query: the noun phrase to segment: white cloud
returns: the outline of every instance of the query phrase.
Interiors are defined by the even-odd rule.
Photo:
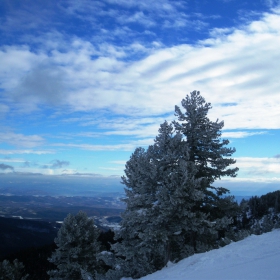
[[[135,136],[139,138],[150,137],[154,137],[158,134],[158,130],[161,124],[166,120],[170,122],[174,119],[172,115],[164,117],[144,118],[146,117],[140,118],[115,118],[111,120],[105,120],[99,121],[99,128],[106,130],[101,134],[106,135],[128,135]]]
[[[0,158],[0,162],[11,162],[18,163],[22,163],[26,162],[26,160],[17,158],[2,158],[1,160]]]
[[[272,177],[268,178],[261,177],[247,178],[242,177],[242,178],[237,177],[235,178],[224,178],[218,181],[215,182],[217,183],[221,183],[225,182],[232,183],[236,182],[241,183],[268,183],[266,184],[275,183],[280,183],[280,178],[276,177]],[[278,186],[279,188],[279,185]]]
[[[157,11],[164,10],[172,12],[176,11],[175,10],[175,5],[179,5],[180,2],[178,1],[175,3],[170,2],[172,1],[166,0],[161,0],[152,2],[152,3],[148,0],[139,1],[129,0],[106,0],[106,2],[123,6],[130,8],[133,7],[137,7],[144,10],[152,10]]]
[[[28,105],[30,110],[36,108],[40,104],[50,104],[73,110],[86,111],[104,109],[117,113],[129,115],[156,115],[174,111],[174,107],[186,94],[195,89],[200,90],[205,98],[213,104],[213,109],[210,114],[210,118],[219,118],[225,120],[225,129],[273,129],[280,128],[280,112],[278,106],[280,99],[280,84],[279,80],[280,70],[279,60],[280,30],[280,16],[277,11],[273,14],[265,13],[261,19],[250,24],[231,31],[215,33],[217,37],[202,41],[197,46],[185,45],[179,45],[169,48],[157,49],[144,47],[147,57],[138,61],[125,61],[132,51],[134,44],[129,47],[122,48],[107,44],[103,49],[101,45],[99,49],[83,39],[75,39],[69,45],[68,51],[61,52],[55,49],[51,54],[45,54],[43,50],[35,54],[26,47],[5,47],[0,54],[0,59],[5,62],[1,70],[0,79],[8,96],[18,103],[22,102],[26,109],[27,102],[23,102],[28,96]],[[228,103],[237,103],[236,106],[223,106],[219,104]],[[45,90],[38,91],[39,87],[50,84]],[[45,75],[45,80],[41,79]]]
[[[127,15],[119,16],[118,15],[117,20],[121,23],[136,23],[141,24],[147,26],[151,26],[155,25],[155,21],[146,16],[143,12],[137,12],[130,16]]]
[[[36,54],[31,52],[28,46],[25,45],[21,46],[5,46],[1,47],[0,52],[0,60],[3,62],[0,64],[1,82],[2,83],[1,87],[5,89],[5,90],[13,88],[24,75],[33,68],[35,64],[44,60],[48,57],[44,54]]]
[[[125,165],[127,161],[110,161],[110,163],[121,165],[125,166],[123,165]]]
[[[123,171],[123,169],[121,168],[105,167],[99,167],[99,169],[107,170],[114,171]]]
[[[276,157],[272,158],[264,158],[242,157],[237,157],[236,160],[237,161],[235,165],[239,167],[239,176],[242,178],[249,178],[254,180],[257,178],[263,178],[265,181],[268,177],[270,178],[274,177],[280,179],[280,162],[279,158]]]
[[[136,149],[134,148],[146,146],[150,145],[154,143],[153,138],[145,138],[143,139],[136,140],[130,141],[127,142],[129,143],[117,144],[110,145],[108,144],[101,145],[95,144],[84,144],[64,143],[60,143],[52,144],[52,146],[63,147],[67,147],[74,148],[91,151],[116,151],[120,150],[125,151],[132,151]]]
[[[249,137],[255,135],[259,135],[267,133],[268,132],[263,131],[257,132],[238,131],[231,132],[225,131],[224,131],[221,138],[242,138]]]
[[[235,166],[240,167],[236,178],[225,177],[220,180],[215,181],[214,185],[220,187],[224,187],[230,190],[233,195],[261,195],[270,192],[274,191],[279,190],[280,182],[280,159],[276,157],[271,158],[265,157],[237,157]]]
[[[52,154],[56,153],[54,151],[46,150],[4,150],[0,149],[0,154],[5,155],[22,154],[35,154],[39,155],[48,154]]]
[[[278,190],[280,189],[280,159],[275,157],[274,158],[262,157],[237,157],[236,160],[237,161],[235,165],[239,167],[239,171],[237,177],[233,178],[224,177],[220,180],[218,180],[213,184],[216,186],[220,186],[225,187],[230,190],[232,194],[237,195],[261,195]]]
[[[0,143],[6,143],[10,145],[22,147],[32,148],[33,147],[39,146],[43,144],[44,140],[41,136],[37,135],[27,135],[19,134],[11,132],[7,132],[5,133],[1,132],[0,135]],[[9,153],[9,150],[7,150],[7,153]]]
[[[65,11],[81,19],[81,20],[90,22],[94,26],[100,24],[97,19],[97,17],[103,17],[107,19],[115,20],[124,25],[128,25],[131,23],[135,23],[140,24],[147,28],[153,26],[157,26],[162,29],[165,26],[160,21],[168,19],[171,25],[176,26],[176,22],[180,21],[180,22],[184,21],[185,16],[181,11],[186,8],[186,4],[182,1],[177,1],[161,0],[152,2],[147,0],[139,1],[122,0],[120,1],[109,0],[103,1],[95,1],[95,5],[92,5],[92,2],[87,0],[80,1],[77,4],[76,1],[70,0],[67,8],[63,8]],[[110,8],[105,8],[108,3]],[[131,12],[133,8],[137,12]],[[94,16],[88,16],[89,12]]]

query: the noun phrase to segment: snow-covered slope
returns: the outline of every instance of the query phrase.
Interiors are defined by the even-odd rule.
[[[255,280],[259,279],[263,280],[274,279],[280,279],[280,228],[271,232],[258,236],[253,235],[241,241],[229,245],[219,249],[200,254],[197,254],[183,260],[176,264],[171,264],[166,268],[153,274],[145,276],[140,280],[180,280],[184,279],[197,280],[208,280],[212,279],[219,280],[226,280],[230,279],[239,280],[246,280],[251,279]]]

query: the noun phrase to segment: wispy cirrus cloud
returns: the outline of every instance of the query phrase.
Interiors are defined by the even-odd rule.
[[[121,165],[123,165],[124,166],[126,162],[127,161],[110,161],[110,163]]]
[[[175,1],[163,0],[152,2],[146,0],[142,1],[114,1],[110,0],[102,1],[96,1],[95,4],[97,5],[92,5],[92,2],[87,0],[79,1],[79,3],[72,0],[67,2],[68,3],[66,11],[73,15],[77,15],[78,17],[81,13],[88,14],[89,9],[93,14],[97,14],[104,17],[109,17],[121,22],[124,23],[136,22],[145,26],[156,25],[161,24],[157,21],[161,18],[177,19],[182,17],[182,10],[187,8],[186,4],[182,1]],[[93,21],[95,19],[91,17],[89,18],[86,17],[89,21]],[[107,4],[110,4],[110,9],[106,9]]]
[[[37,54],[27,49],[12,49],[8,46],[1,54],[6,60],[5,66],[8,72],[14,71],[13,79],[8,81],[8,75],[0,76],[2,83],[5,87],[11,101],[21,102],[24,109],[28,105],[30,110],[36,108],[41,104],[47,104],[79,111],[86,111],[110,108],[114,113],[130,115],[156,115],[173,111],[173,106],[192,89],[199,89],[207,100],[211,100],[214,107],[213,116],[224,119],[228,129],[280,128],[280,118],[277,106],[280,97],[276,94],[280,89],[278,78],[280,71],[278,63],[279,55],[278,49],[280,16],[278,12],[269,14],[264,14],[262,18],[247,25],[239,27],[217,37],[201,41],[197,46],[185,45],[179,45],[169,48],[150,49],[145,58],[132,62],[125,61],[125,57],[129,55],[129,48],[116,47],[113,45],[98,49],[89,42],[81,39],[72,41],[67,52],[54,51],[48,55],[43,52]],[[229,101],[239,105],[224,107],[218,105]],[[8,57],[18,57],[18,61],[25,61],[17,65],[14,58],[9,61]],[[37,57],[41,61],[45,61],[42,65],[38,63]]]
[[[53,146],[60,147],[76,148],[78,149],[90,151],[132,151],[136,148],[142,146],[147,146],[153,144],[153,139],[155,138],[146,138],[142,139],[129,141],[126,141],[126,143],[112,144],[85,144],[65,143],[58,143],[52,144]]]
[[[155,21],[151,19],[142,12],[137,12],[132,15],[129,16],[125,15],[118,17],[117,20],[121,23],[134,23],[141,24],[147,26],[151,26],[155,25]]]
[[[257,178],[264,177],[262,178],[271,177],[272,174],[275,178],[276,178],[280,179],[280,162],[279,158],[275,157],[270,157],[272,158],[266,157],[238,157],[237,156],[236,161],[237,159],[236,166],[238,166],[240,170],[239,171],[240,175],[244,178]]]
[[[11,158],[8,157],[0,159],[0,162],[4,162],[19,163],[24,163],[25,161],[24,159],[18,158]]]
[[[268,132],[266,131],[257,131],[253,132],[243,131],[235,131],[231,132],[227,131],[224,131],[222,134],[222,138],[241,138],[250,137],[250,136],[266,134]]]
[[[65,73],[57,79],[67,86],[53,102],[67,106],[75,110],[89,110],[105,108],[110,108],[117,113],[142,115],[149,114],[159,114],[174,110],[170,105],[176,103],[187,93],[184,89],[200,89],[207,100],[211,94],[212,105],[228,102],[237,103],[239,106],[223,107],[214,106],[214,115],[224,119],[228,128],[278,128],[280,119],[277,106],[279,97],[276,93],[280,86],[278,80],[280,69],[277,63],[279,56],[278,47],[279,35],[278,25],[280,21],[280,14],[265,14],[262,19],[224,36],[203,41],[197,46],[182,45],[155,51],[142,60],[132,63],[127,63],[116,57],[114,53],[92,60],[91,55],[94,51],[94,47],[88,42],[79,41],[80,47],[76,48],[76,52],[61,53],[56,51],[50,58],[54,66]],[[48,90],[37,95],[36,90],[30,90],[28,100],[36,104],[51,102]],[[36,79],[30,71],[23,81]],[[46,83],[51,83],[51,74],[46,76]],[[21,81],[17,88],[19,89],[23,86]],[[50,71],[46,68],[43,73]]]
[[[29,150],[24,149],[12,150],[6,150],[0,149],[0,154],[5,155],[10,155],[27,154],[35,154],[39,155],[50,154],[54,154],[55,152],[56,151],[46,150],[33,150],[27,149]]]
[[[44,139],[41,136],[37,135],[25,135],[12,132],[7,132],[5,133],[1,132],[0,135],[0,143],[6,143],[13,146],[25,147],[30,148],[42,145],[44,143]]]

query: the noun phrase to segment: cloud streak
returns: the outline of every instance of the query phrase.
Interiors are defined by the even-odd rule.
[[[105,56],[100,55],[95,59],[91,59],[97,52],[96,47],[90,43],[80,39],[72,42],[67,53],[55,51],[48,56],[42,52],[36,54],[27,49],[22,50],[8,47],[0,53],[1,57],[6,57],[5,62],[6,73],[14,71],[13,80],[8,82],[8,77],[2,74],[0,78],[7,91],[12,93],[11,98],[20,103],[26,108],[27,103],[30,110],[37,108],[41,104],[46,104],[68,108],[75,111],[85,111],[105,109],[110,108],[114,113],[130,115],[159,115],[173,111],[173,106],[192,89],[199,89],[207,100],[211,100],[214,107],[213,115],[225,120],[227,129],[259,129],[268,128],[273,129],[280,128],[280,114],[277,105],[280,101],[280,97],[277,93],[280,89],[279,77],[280,69],[278,62],[280,58],[278,47],[280,43],[280,33],[278,27],[280,23],[280,14],[276,12],[272,14],[264,14],[262,19],[234,30],[229,34],[222,34],[218,37],[205,40],[196,46],[180,45],[171,48],[151,49],[149,54],[143,59],[133,62],[126,62],[125,57],[130,54],[128,48],[124,53],[119,46],[119,52],[106,53],[110,45],[105,50]],[[6,59],[13,56],[24,62],[18,65],[14,62]],[[235,106],[226,106],[218,105],[227,102],[239,104]],[[47,61],[40,65],[43,57]],[[112,44],[111,49],[117,49]]]
[[[6,150],[0,149],[0,154],[5,155],[23,154],[34,154],[41,155],[48,154],[52,154],[56,153],[54,151],[46,150],[27,150],[23,149],[17,150]]]
[[[237,157],[236,160],[236,166],[240,167],[239,168],[239,172],[241,176],[253,178],[259,177],[263,177],[265,178],[273,176],[276,178],[280,179],[280,162],[279,158],[275,157],[270,158],[246,157]]]
[[[1,132],[0,135],[0,143],[6,143],[10,145],[21,147],[31,148],[42,145],[44,141],[44,140],[41,136],[37,135],[25,135],[11,132],[7,132],[5,133]],[[9,153],[9,151],[6,152]]]
[[[250,137],[250,136],[266,134],[268,132],[266,131],[258,131],[254,132],[242,131],[235,131],[233,132],[226,131],[222,132],[222,138],[241,138]]]
[[[111,145],[106,145],[84,144],[64,143],[59,143],[53,144],[53,146],[62,147],[68,147],[80,149],[90,151],[132,151],[136,148],[138,147],[151,145],[153,142],[153,138],[146,138],[148,139],[135,140],[128,143]]]

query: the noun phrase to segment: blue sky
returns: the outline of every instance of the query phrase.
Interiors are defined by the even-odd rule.
[[[280,50],[280,1],[266,0],[244,1],[237,0],[179,1],[159,0],[155,1],[115,0],[90,1],[82,0],[35,1],[31,0],[1,0],[0,5],[0,114],[1,121],[0,144],[0,184],[4,175],[29,176],[33,174],[75,176],[98,178],[105,181],[115,176],[117,180],[123,173],[125,163],[136,147],[151,145],[163,120],[174,120],[174,108],[191,91],[198,90],[213,107],[209,114],[210,120],[225,120],[223,135],[237,151],[234,156],[240,169],[237,179],[225,179],[218,183],[230,189],[233,194],[256,194],[280,189]]]

